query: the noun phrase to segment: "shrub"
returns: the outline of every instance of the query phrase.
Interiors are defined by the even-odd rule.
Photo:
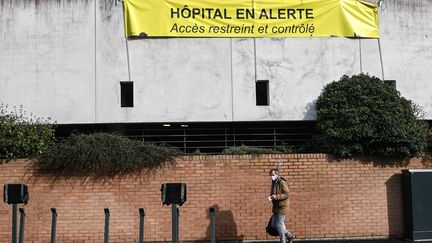
[[[34,116],[33,114],[27,115],[23,108],[9,110],[7,105],[0,104],[0,159],[10,160],[20,158],[29,158],[43,153],[54,141],[54,124],[50,123],[50,119],[39,118]]]
[[[328,84],[319,97],[316,105],[318,134],[315,138],[324,151],[342,157],[347,157],[360,154],[377,155],[388,157],[396,157],[406,159],[421,155],[424,151],[426,146],[426,134],[418,122],[414,113],[418,113],[418,107],[413,102],[402,97],[398,91],[377,78],[364,74],[350,76],[343,76],[339,81]]]
[[[223,150],[222,154],[231,155],[237,155],[256,154],[273,154],[276,152],[271,149],[267,149],[251,147],[250,147],[242,145],[238,147],[231,147],[224,150]]]
[[[274,149],[271,149],[275,152],[274,153],[286,154],[299,152],[297,151],[300,150],[295,147],[283,144],[283,145],[276,146]]]
[[[428,144],[427,151],[432,152],[432,129],[429,127],[432,127],[432,126],[426,123],[427,129],[427,138]]]
[[[291,145],[282,143],[282,145],[279,145],[272,149],[276,153],[282,154],[297,153],[315,153],[320,151],[316,148],[316,146],[312,141],[308,141],[303,144],[299,145]]]
[[[104,133],[96,133],[88,135],[82,134],[72,135],[65,140],[51,147],[38,157],[35,164],[36,169],[43,172],[60,172],[73,175],[77,174],[82,175],[112,175],[126,173],[137,172],[145,168],[153,169],[161,167],[167,162],[174,164],[176,156],[180,154],[178,150],[169,147],[165,147],[126,138],[115,135]]]

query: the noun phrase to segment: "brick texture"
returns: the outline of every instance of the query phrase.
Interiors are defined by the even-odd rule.
[[[26,242],[49,242],[51,227],[51,208],[57,208],[57,242],[102,242],[104,233],[104,208],[110,208],[110,242],[131,242],[139,238],[139,208],[145,208],[145,241],[171,241],[171,206],[162,206],[160,192],[161,183],[180,182],[188,183],[188,200],[180,209],[180,241],[209,240],[209,207],[216,208],[216,240],[274,240],[275,238],[266,235],[265,228],[271,214],[271,206],[267,199],[270,186],[268,171],[278,165],[282,174],[289,182],[291,193],[291,212],[286,221],[287,228],[296,233],[298,238],[376,237],[401,236],[403,232],[403,213],[401,179],[401,169],[410,168],[426,168],[430,164],[427,159],[414,159],[406,166],[377,166],[365,159],[334,161],[324,154],[286,154],[288,155],[232,156],[223,155],[213,156],[191,156],[178,158],[176,166],[169,166],[157,171],[146,171],[133,175],[100,180],[76,178],[54,178],[34,174],[26,160],[18,160],[0,164],[0,185],[8,183],[26,183],[29,187],[30,199],[28,205],[24,206],[27,215],[25,233]],[[1,202],[0,207],[0,242],[11,242],[11,206]]]

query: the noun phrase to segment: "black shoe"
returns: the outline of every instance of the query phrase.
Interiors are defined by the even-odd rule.
[[[288,237],[288,243],[292,243],[296,237],[293,233],[291,237]]]

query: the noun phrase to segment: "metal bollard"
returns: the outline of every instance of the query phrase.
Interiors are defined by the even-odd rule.
[[[214,208],[210,208],[210,241],[211,243],[215,243],[216,242],[215,239],[215,210]]]
[[[52,219],[51,236],[51,243],[55,243],[56,241],[56,229],[57,215],[56,208],[51,208],[52,215]]]
[[[176,235],[177,243],[180,243],[179,234],[179,222],[180,214],[178,206],[177,208],[177,213],[176,226],[177,224],[176,231]]]
[[[12,209],[12,243],[17,243],[17,214],[18,208],[17,204],[14,203]]]
[[[26,216],[24,208],[20,208],[19,210],[20,214],[20,220],[19,237],[19,243],[23,243],[24,241],[24,236],[25,216]]]
[[[176,203],[172,203],[172,243],[179,243],[179,224],[178,226],[179,220],[179,210]]]
[[[139,209],[140,217],[140,221],[139,238],[139,243],[144,243],[144,221],[145,213],[143,208],[141,208]]]
[[[108,243],[109,241],[109,223],[110,213],[108,208],[106,208],[104,209],[105,215],[105,224],[104,239],[104,243]]]

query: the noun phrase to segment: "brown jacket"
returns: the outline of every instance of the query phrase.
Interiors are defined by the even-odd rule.
[[[280,213],[286,215],[288,215],[290,205],[289,196],[289,189],[287,181],[284,178],[280,177],[275,181],[277,182],[272,183],[270,194],[271,195],[276,195],[276,199],[272,199],[273,206],[272,210],[273,214],[277,214]]]

